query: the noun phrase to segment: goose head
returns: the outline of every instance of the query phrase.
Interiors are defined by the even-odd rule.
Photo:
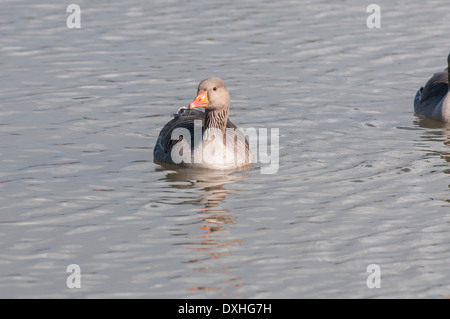
[[[197,92],[197,96],[189,106],[189,109],[200,108],[204,108],[208,111],[228,111],[230,103],[230,97],[224,82],[221,78],[208,78],[200,82]]]

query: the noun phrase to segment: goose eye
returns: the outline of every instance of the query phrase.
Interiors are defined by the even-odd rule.
[[[216,91],[217,89],[217,87],[213,87],[213,91]]]

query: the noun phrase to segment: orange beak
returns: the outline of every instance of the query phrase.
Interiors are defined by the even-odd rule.
[[[209,105],[209,101],[207,96],[207,92],[205,91],[201,91],[203,92],[198,92],[198,94],[197,96],[191,104],[190,102],[189,109],[199,108],[203,108],[208,106]]]

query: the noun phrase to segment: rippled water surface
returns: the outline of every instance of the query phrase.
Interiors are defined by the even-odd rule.
[[[445,298],[450,296],[450,127],[417,119],[413,113],[413,96],[434,72],[444,70],[449,49],[450,7],[448,0],[418,1],[377,1],[381,8],[381,29],[368,29],[366,4],[356,0],[332,1],[134,1],[77,1],[81,8],[81,29],[67,29],[67,4],[56,1],[2,1],[0,10],[0,297],[26,298],[229,298]],[[193,100],[199,81],[212,75],[224,78],[232,99],[230,119],[241,128],[279,128],[279,168],[276,174],[260,174],[265,164],[259,163],[253,168],[229,173],[165,169],[153,163],[153,148],[160,129],[177,109]],[[68,264],[78,264],[81,269],[81,289],[68,289],[66,284]],[[366,284],[369,264],[379,264],[381,271],[381,288],[369,289]]]

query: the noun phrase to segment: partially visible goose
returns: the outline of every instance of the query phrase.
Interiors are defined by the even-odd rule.
[[[216,169],[224,170],[251,167],[253,159],[247,139],[228,118],[230,97],[224,82],[219,78],[207,78],[198,85],[197,96],[189,106],[189,109],[182,108],[174,115],[174,119],[168,122],[161,131],[157,140],[154,150],[154,163],[182,167]],[[198,108],[205,108],[205,112],[198,110]]]
[[[450,96],[449,89],[450,67],[450,54],[448,57],[448,67],[445,71],[434,74],[424,87],[420,88],[415,97],[414,104],[414,109],[416,114],[422,117],[434,120],[450,123]]]

